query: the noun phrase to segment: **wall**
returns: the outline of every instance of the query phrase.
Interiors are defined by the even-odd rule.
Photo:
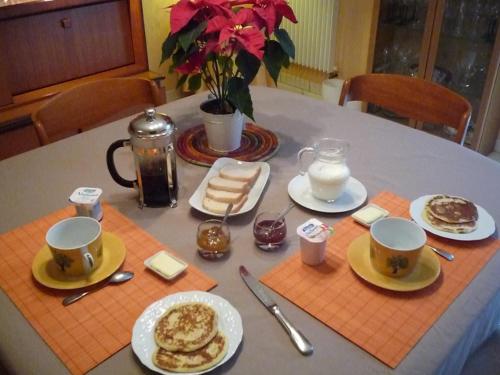
[[[142,0],[144,24],[145,28],[146,39],[149,70],[165,75],[165,84],[167,97],[167,101],[175,99],[179,96],[176,88],[177,78],[177,74],[168,74],[169,61],[159,66],[161,58],[162,44],[168,34],[170,27],[169,19],[170,13],[167,7],[177,2],[174,0]]]

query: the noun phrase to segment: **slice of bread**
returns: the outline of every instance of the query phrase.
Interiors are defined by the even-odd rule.
[[[231,192],[242,193],[247,193],[251,186],[248,182],[242,181],[238,181],[224,178],[217,176],[211,178],[208,182],[208,187],[215,190]]]
[[[202,204],[205,209],[209,211],[214,213],[224,215],[229,203],[221,202],[212,199],[205,196]],[[244,195],[241,200],[233,204],[233,209],[232,207],[231,213],[235,213],[239,211],[247,200],[248,196]]]
[[[233,192],[224,191],[207,188],[206,191],[206,197],[207,197],[216,201],[227,203],[236,203],[241,200],[244,194],[243,193]]]
[[[247,182],[253,184],[259,175],[262,168],[258,165],[254,165],[248,164],[244,165],[232,164],[228,164],[221,168],[219,172],[220,176],[227,179]]]

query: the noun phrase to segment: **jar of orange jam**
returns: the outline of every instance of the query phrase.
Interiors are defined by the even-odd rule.
[[[212,219],[203,222],[198,226],[197,235],[197,243],[199,255],[207,259],[217,259],[226,255],[230,250],[230,233],[228,223],[223,224],[221,220]]]

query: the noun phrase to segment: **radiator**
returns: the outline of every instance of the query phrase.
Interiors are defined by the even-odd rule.
[[[300,65],[326,73],[331,73],[334,69],[336,20],[338,12],[338,0],[288,0],[289,4],[293,10],[299,23],[293,24],[285,19],[282,25],[288,32],[296,47],[296,56],[293,62]]]

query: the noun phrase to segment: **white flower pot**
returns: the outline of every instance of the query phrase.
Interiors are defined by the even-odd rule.
[[[208,147],[218,152],[227,152],[235,150],[240,147],[244,120],[244,115],[237,110],[231,114],[213,114],[201,110],[203,118],[204,126],[207,137]]]

